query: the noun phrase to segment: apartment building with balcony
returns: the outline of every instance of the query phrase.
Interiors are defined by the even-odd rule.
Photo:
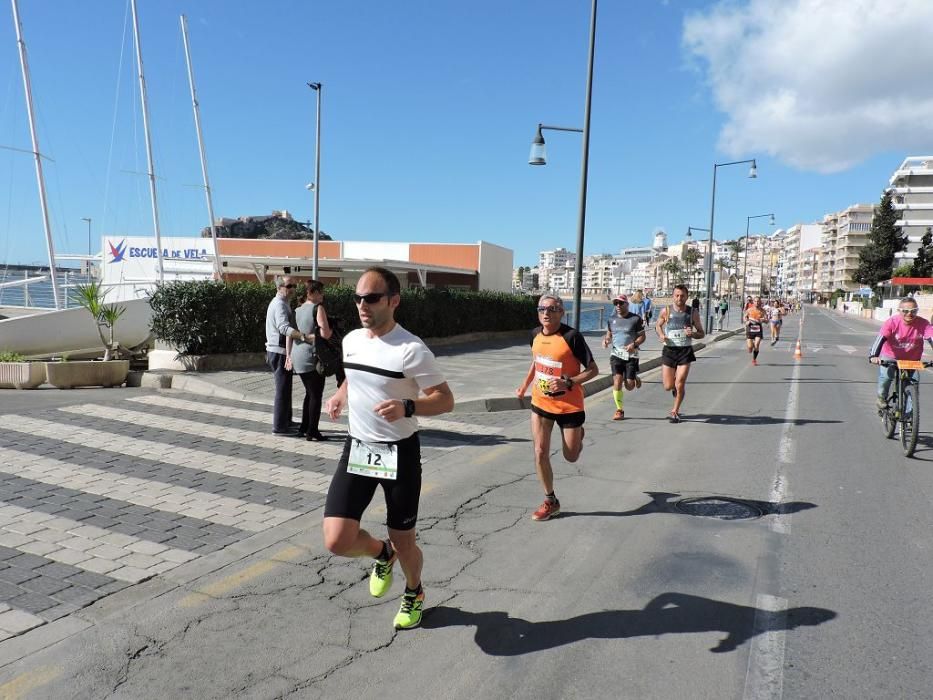
[[[927,156],[908,156],[890,177],[888,190],[892,195],[892,203],[899,216],[896,224],[908,238],[908,247],[906,251],[897,254],[896,266],[915,258],[922,237],[927,229],[933,226],[933,155]]]
[[[575,252],[562,248],[552,250],[540,251],[538,265],[539,268],[560,268],[573,267],[576,262],[576,256]]]
[[[859,262],[859,252],[869,241],[868,237],[871,227],[874,209],[873,205],[863,204],[855,204],[839,212],[836,216],[836,230],[833,248],[829,251],[824,251],[824,270],[827,266],[825,256],[831,256],[830,272],[831,280],[828,286],[821,285],[823,294],[830,294],[838,289],[848,292],[855,292],[861,285],[851,280],[857,270]]]

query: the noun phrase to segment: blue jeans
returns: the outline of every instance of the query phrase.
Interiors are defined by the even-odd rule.
[[[891,386],[899,369],[895,366],[879,366],[878,380],[877,385],[877,392],[879,397],[886,400],[888,396]],[[912,370],[908,372],[909,381],[916,384],[917,380],[916,372]],[[906,409],[908,413],[912,407],[908,405]]]

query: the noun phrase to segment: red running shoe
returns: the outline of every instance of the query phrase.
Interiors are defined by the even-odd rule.
[[[560,514],[560,504],[558,500],[552,502],[546,499],[543,503],[532,515],[532,519],[538,521],[545,521]]]

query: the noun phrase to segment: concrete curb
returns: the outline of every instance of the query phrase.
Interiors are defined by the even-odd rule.
[[[516,397],[494,397],[457,402],[452,413],[473,413],[494,412],[529,409],[531,404],[528,396],[521,400]],[[584,395],[588,397],[612,387],[612,376],[604,374],[583,385]],[[742,332],[745,328],[719,333],[707,343],[698,342],[693,345],[695,351],[702,350],[712,344],[732,337]],[[661,363],[661,356],[658,355],[639,363],[639,371],[643,373],[659,367]]]
[[[140,372],[139,383],[132,385],[150,388],[179,390],[203,396],[209,396],[264,405],[271,405],[271,400],[259,400],[255,396],[217,386],[210,382],[187,372],[163,371]],[[514,396],[502,396],[468,400],[456,403],[452,413],[486,413],[529,409],[531,404],[528,396],[521,400]],[[612,375],[601,375],[583,386],[585,396],[590,396],[612,387]],[[693,346],[696,351],[702,350],[712,344],[732,337],[742,332],[745,328],[719,333],[707,343],[699,342]],[[657,355],[640,363],[640,372],[649,371],[661,366],[661,356]]]

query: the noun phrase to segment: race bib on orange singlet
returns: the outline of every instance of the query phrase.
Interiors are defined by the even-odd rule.
[[[553,378],[558,378],[561,376],[562,364],[559,360],[555,360],[541,355],[535,355],[535,381],[539,390],[543,395],[552,396],[563,394],[563,391],[555,392],[551,392],[549,388],[549,381]]]

